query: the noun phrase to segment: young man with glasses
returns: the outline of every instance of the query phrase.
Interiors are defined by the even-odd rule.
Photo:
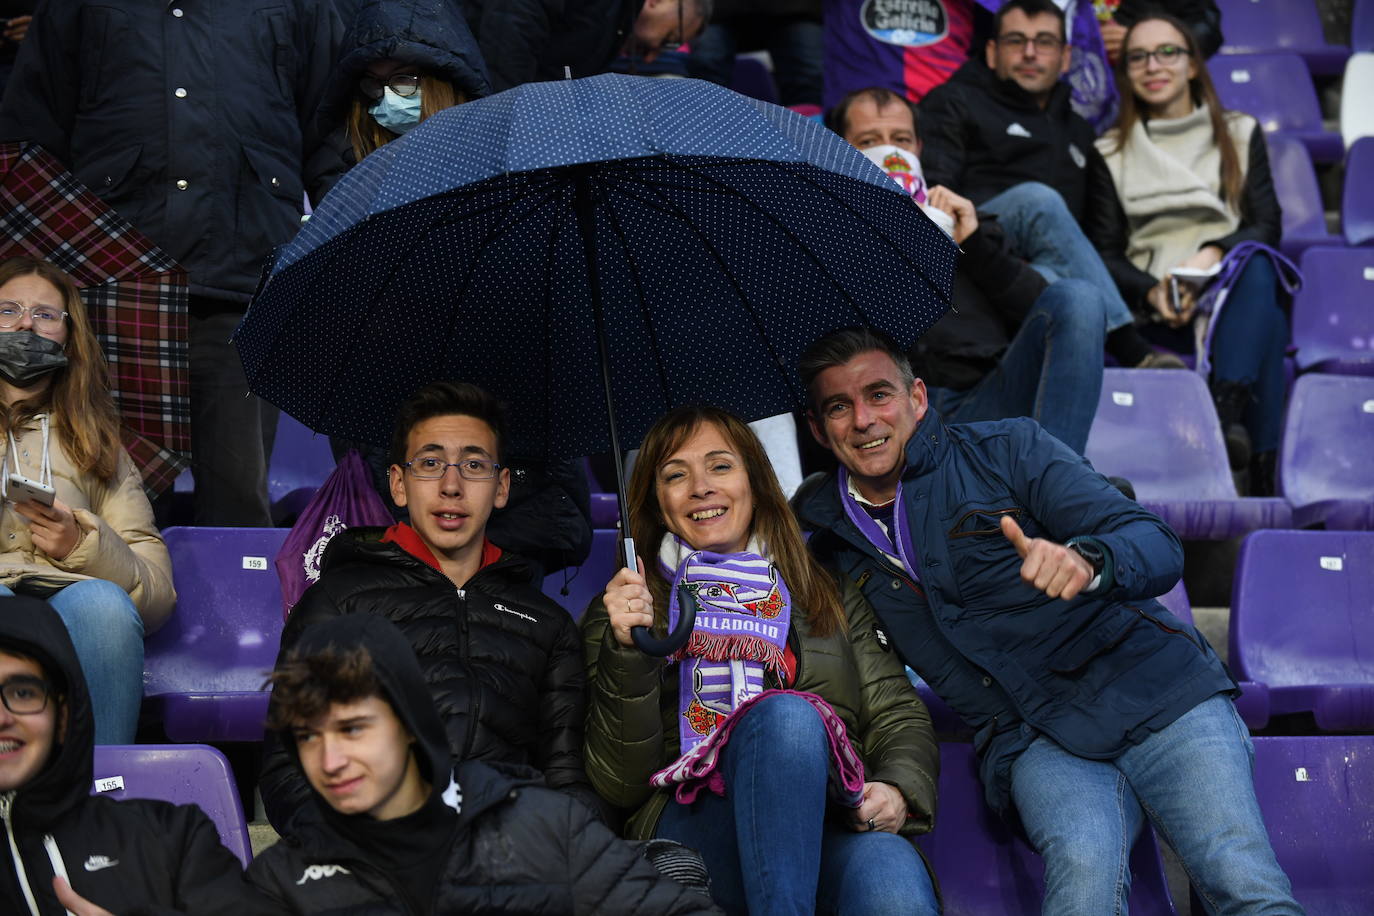
[[[1072,53],[1066,41],[1065,15],[1052,0],[1010,0],[998,10],[983,60],[971,59],[946,83],[925,96],[919,107],[924,148],[920,157],[928,185],[943,185],[971,200],[981,213],[997,215],[1014,251],[1049,279],[1084,279],[1104,292],[1106,348],[1122,365],[1146,368],[1182,368],[1179,359],[1155,353],[1135,328],[1131,311],[1115,288],[1101,258],[1080,227],[1092,171],[1106,169],[1094,146],[1095,132],[1090,124],[1072,110],[1069,85],[1060,78],[1069,71]]]
[[[584,773],[582,748],[585,678],[576,625],[566,611],[531,586],[527,561],[492,544],[485,535],[491,512],[507,502],[511,474],[503,464],[505,419],[496,398],[469,383],[434,382],[418,391],[400,408],[391,446],[390,484],[393,501],[409,510],[410,521],[386,528],[353,528],[333,538],[322,559],[320,580],[306,592],[289,617],[282,636],[282,655],[291,649],[304,627],[318,620],[351,613],[379,614],[394,621],[415,647],[455,756],[532,765],[543,772],[549,787],[566,790],[595,807],[598,803]],[[286,835],[310,790],[271,737],[260,788],[270,822]]]
[[[30,916],[99,916],[106,913],[177,912],[226,916],[259,912],[258,897],[244,882],[240,863],[220,842],[215,826],[198,807],[150,800],[116,800],[92,794],[94,726],[89,692],[63,620],[43,601],[30,597],[0,597],[0,817],[5,835],[0,850],[0,912]]]

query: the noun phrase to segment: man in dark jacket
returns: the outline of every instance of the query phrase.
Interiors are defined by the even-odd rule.
[[[1182,546],[1167,525],[1116,490],[1084,461],[1028,418],[947,426],[928,404],[925,387],[892,341],[869,329],[845,329],[815,342],[803,356],[798,370],[808,389],[813,434],[834,453],[842,469],[796,495],[799,513],[814,533],[808,545],[826,565],[861,585],[896,652],[972,727],[986,798],[993,809],[1016,814],[1046,864],[1045,913],[1094,914],[1124,911],[1129,849],[1147,817],[1175,849],[1212,912],[1300,914],[1271,849],[1252,786],[1250,739],[1229,698],[1236,685],[1204,638],[1150,597],[1167,592],[1182,572]]]
[[[951,309],[919,339],[911,356],[929,387],[931,400],[950,421],[965,422],[1029,415],[1076,452],[1083,453],[1097,406],[1101,385],[1106,297],[1093,285],[1075,279],[1050,282],[1011,254],[995,217],[980,217],[971,202],[942,186],[929,187],[927,205],[946,211],[954,219],[953,238],[961,247],[954,283]],[[847,95],[832,111],[832,124],[844,139],[860,149],[895,147],[920,169],[921,142],[913,106],[891,90],[871,87]]]
[[[926,95],[919,107],[923,138],[922,164],[929,185],[944,185],[973,201],[980,211],[998,215],[1013,249],[1051,279],[1069,278],[1087,281],[1100,289],[1106,302],[1107,349],[1122,365],[1146,368],[1177,368],[1183,365],[1177,358],[1156,354],[1135,328],[1132,313],[1115,288],[1101,259],[1081,229],[1090,172],[1107,169],[1094,145],[1095,135],[1090,124],[1072,110],[1069,85],[1059,78],[1069,70],[1072,52],[1065,39],[1065,16],[1052,0],[1011,0],[999,9],[983,61],[969,59],[948,82]]]
[[[309,628],[274,671],[269,724],[287,749],[293,769],[311,786],[304,803],[319,811],[300,832],[265,851],[250,865],[249,878],[285,914],[355,911],[442,916],[478,912],[597,914],[679,914],[716,912],[707,897],[663,877],[575,800],[544,788],[538,773],[518,766],[466,760],[455,767],[425,679],[406,639],[388,620],[360,615],[324,621]]]
[[[229,341],[257,284],[265,258],[299,229],[304,190],[317,200],[342,170],[342,149],[324,144],[311,127],[343,28],[328,0],[239,0],[233,3],[72,0],[41,4],[17,60],[0,109],[0,139],[37,141],[87,186],[188,270],[191,289],[189,347],[196,524],[208,525],[271,525],[265,477],[277,412],[249,394],[239,358]]]
[[[88,690],[63,620],[43,601],[29,597],[0,597],[0,813],[7,839],[0,854],[0,912],[44,916],[89,912],[92,905],[117,914],[155,911],[234,916],[255,911],[257,895],[245,884],[239,861],[221,843],[214,825],[198,807],[147,800],[116,801],[91,794],[94,727]]]
[[[566,790],[594,807],[598,804],[583,767],[584,670],[577,627],[567,612],[530,585],[526,561],[493,545],[484,534],[493,508],[506,504],[511,474],[501,463],[505,423],[498,401],[474,385],[438,382],[421,389],[400,408],[392,444],[391,491],[394,502],[408,509],[410,521],[382,529],[350,529],[332,539],[322,559],[320,580],[307,591],[292,612],[282,634],[282,654],[288,653],[305,627],[321,619],[356,613],[383,616],[397,623],[417,653],[455,757],[520,763],[540,769],[550,787]],[[270,738],[260,786],[268,818],[280,833],[288,834],[309,790],[284,753]]]

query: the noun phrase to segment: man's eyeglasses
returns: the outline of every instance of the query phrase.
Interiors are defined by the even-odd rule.
[[[50,694],[50,685],[40,679],[24,676],[12,678],[0,685],[0,699],[7,710],[14,714],[21,715],[38,714],[46,708]]]
[[[11,300],[0,300],[0,329],[10,329],[18,325],[26,313],[31,317],[33,328],[46,331],[54,331],[60,328],[69,313],[51,306],[40,305],[29,307]]]
[[[359,78],[358,87],[364,96],[374,100],[379,100],[383,97],[385,88],[389,88],[397,95],[403,97],[411,97],[419,91],[420,77],[416,75],[404,74],[395,74],[380,79],[370,75],[365,75]]]
[[[457,462],[446,462],[439,457],[424,456],[415,458],[401,465],[416,478],[428,480],[443,478],[450,466],[456,468],[461,477],[468,480],[485,480],[495,478],[503,466],[488,458],[470,457]]]
[[[1126,66],[1131,69],[1140,69],[1146,66],[1148,61],[1152,56],[1162,66],[1172,66],[1183,57],[1190,56],[1191,52],[1184,47],[1167,43],[1151,51],[1136,49],[1128,52],[1125,56]]]
[[[1037,52],[1050,53],[1058,51],[1064,45],[1064,40],[1049,33],[1042,32],[1033,37],[1017,32],[999,35],[996,40],[999,46],[1004,49],[1015,52],[1022,52],[1028,43],[1032,44]]]

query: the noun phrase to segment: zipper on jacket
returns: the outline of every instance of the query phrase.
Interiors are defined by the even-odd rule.
[[[475,742],[476,732],[481,717],[481,686],[473,676],[470,661],[469,608],[470,602],[466,588],[458,588],[456,597],[458,608],[458,627],[460,640],[459,657],[471,681],[471,704],[464,745],[462,751],[464,756],[471,752]]]
[[[15,867],[15,872],[32,916],[41,916],[37,903],[29,883],[27,874],[18,848],[13,827],[12,815],[14,798],[14,791],[0,795],[0,818],[4,821],[9,847]]]

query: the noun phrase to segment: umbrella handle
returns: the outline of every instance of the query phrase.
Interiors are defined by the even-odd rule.
[[[648,627],[638,626],[631,628],[631,635],[636,647],[646,654],[655,657],[666,657],[675,653],[688,641],[695,625],[697,605],[695,597],[685,584],[679,588],[679,605],[681,614],[676,628],[663,639],[655,638]],[[624,566],[631,569],[637,568],[634,540],[626,537],[622,542]]]

